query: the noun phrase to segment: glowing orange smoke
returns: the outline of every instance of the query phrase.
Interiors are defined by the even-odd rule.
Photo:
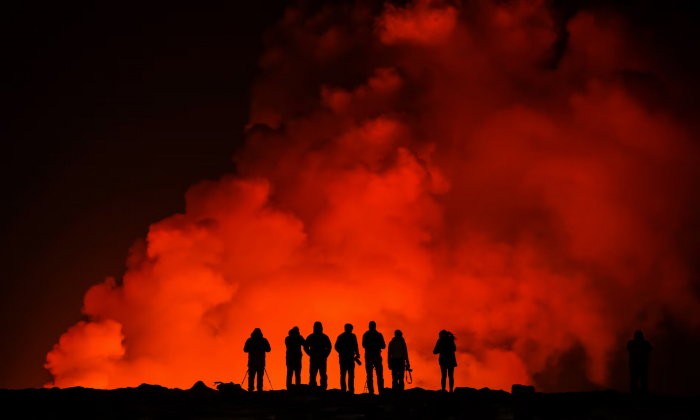
[[[188,190],[186,211],[152,225],[147,240],[133,246],[122,285],[111,279],[88,290],[83,311],[90,319],[71,328],[48,355],[46,366],[55,377],[52,385],[115,388],[155,382],[170,387],[188,387],[197,381],[239,381],[247,370],[243,342],[259,326],[272,345],[267,367],[274,385],[284,387],[284,337],[295,324],[305,336],[319,319],[333,342],[348,321],[360,337],[373,319],[388,341],[396,328],[404,332],[415,374],[414,386],[438,388],[439,372],[432,349],[442,328],[455,332],[458,350],[457,386],[509,388],[512,383],[530,383],[562,355],[579,345],[586,351],[588,380],[603,385],[609,380],[607,365],[620,338],[639,328],[652,335],[661,312],[698,326],[699,303],[690,292],[689,269],[677,251],[687,198],[697,177],[698,151],[671,113],[650,109],[626,89],[619,76],[621,71],[653,72],[653,63],[621,33],[619,20],[581,12],[568,22],[568,45],[555,67],[547,64],[558,34],[545,1],[476,2],[467,10],[444,2],[424,0],[402,7],[387,5],[378,17],[362,5],[324,8],[313,14],[291,8],[271,36],[254,93],[247,145],[236,158],[240,173],[214,182],[203,182]],[[329,359],[329,385],[338,387],[337,354]],[[361,367],[357,372],[358,389],[365,378]]]

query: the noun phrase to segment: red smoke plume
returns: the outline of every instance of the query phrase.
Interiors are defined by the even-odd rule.
[[[360,337],[373,319],[388,340],[396,328],[404,331],[418,387],[438,388],[439,370],[432,349],[442,328],[457,336],[456,385],[508,389],[512,383],[532,383],[554,372],[558,360],[580,348],[587,381],[603,386],[610,383],[609,364],[636,328],[653,337],[661,319],[696,328],[700,322],[700,306],[691,282],[693,269],[681,249],[696,204],[693,192],[698,180],[698,149],[688,128],[665,107],[652,107],[626,83],[625,74],[647,74],[672,85],[636,41],[625,35],[625,21],[617,15],[580,11],[565,23],[568,36],[562,48],[560,23],[543,0],[468,3],[421,0],[402,6],[334,5],[313,11],[291,8],[269,37],[254,90],[247,145],[236,157],[238,175],[196,185],[188,191],[186,211],[152,225],[147,239],[132,248],[122,285],[111,279],[88,290],[83,310],[88,320],[72,327],[48,355],[46,366],[55,378],[52,385],[115,388],[150,383],[187,388],[197,381],[239,381],[247,368],[243,344],[254,328],[259,326],[272,345],[267,367],[274,385],[284,386],[284,337],[295,324],[305,336],[319,319],[333,342],[348,321]],[[329,385],[339,386],[335,352],[329,359]]]

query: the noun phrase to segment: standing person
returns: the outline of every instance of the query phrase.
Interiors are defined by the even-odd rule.
[[[392,373],[392,390],[404,390],[404,373],[406,368],[410,367],[410,363],[408,357],[407,347],[401,331],[396,329],[395,336],[389,344],[387,353],[388,357],[389,368]]]
[[[627,345],[627,349],[629,353],[630,383],[630,389],[632,393],[647,391],[647,382],[649,359],[649,353],[651,352],[652,348],[649,342],[644,339],[642,331],[636,331],[634,334],[634,339],[629,341]],[[637,382],[640,382],[640,388],[637,388]]]
[[[302,348],[305,344],[305,339],[300,335],[299,328],[296,326],[289,331],[289,335],[285,338],[287,375],[286,384],[287,389],[290,389],[292,384],[292,377],[294,374],[295,380],[295,385],[300,385],[301,379],[300,380],[302,364]]]
[[[454,334],[443,329],[439,334],[439,338],[433,352],[435,354],[439,354],[439,362],[441,370],[441,386],[443,391],[445,390],[446,376],[449,375],[449,386],[450,392],[453,392],[454,384],[454,368],[457,366],[455,354],[456,350],[455,339]]]
[[[373,370],[376,370],[378,392],[383,392],[384,387],[383,370],[381,352],[386,346],[383,335],[376,330],[376,323],[372,320],[369,324],[369,330],[363,335],[362,344],[365,351],[365,358],[367,377],[367,381],[368,393],[374,394],[373,377]]]
[[[310,358],[310,376],[309,385],[313,386],[317,386],[316,379],[316,374],[320,373],[320,386],[322,390],[327,390],[327,358],[331,352],[332,348],[331,342],[328,336],[323,333],[323,327],[321,322],[315,322],[313,329],[313,333],[306,338],[304,349]]]
[[[334,346],[339,355],[339,359],[341,374],[341,391],[346,392],[346,374],[347,376],[347,388],[350,393],[354,393],[354,379],[355,359],[359,359],[360,356],[357,338],[353,332],[353,326],[350,324],[345,324],[345,332],[339,335]]]
[[[266,353],[271,351],[270,345],[267,339],[263,337],[262,331],[258,328],[255,328],[250,338],[246,340],[244,347],[244,352],[248,353],[248,391],[251,392],[254,390],[255,377],[257,376],[257,390],[262,392],[263,386],[263,377],[265,369],[265,361]]]

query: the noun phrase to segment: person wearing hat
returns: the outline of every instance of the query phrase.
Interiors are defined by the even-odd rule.
[[[255,377],[257,376],[257,390],[262,392],[263,386],[263,379],[265,368],[265,359],[266,353],[271,351],[270,345],[267,339],[263,337],[262,331],[258,328],[255,328],[250,338],[246,340],[244,347],[244,352],[248,353],[248,391],[251,392],[254,390]]]
[[[338,353],[341,372],[341,391],[346,392],[346,375],[347,377],[347,389],[350,393],[354,393],[354,378],[355,360],[360,358],[358,343],[356,335],[352,333],[353,327],[351,324],[345,324],[345,332],[339,335],[336,341],[334,348]]]
[[[327,390],[327,359],[330,354],[332,349],[332,345],[328,336],[323,333],[323,327],[321,322],[315,322],[313,329],[313,333],[306,338],[306,343],[304,349],[310,358],[310,373],[309,386],[317,386],[316,379],[317,372],[320,376],[320,386],[322,390]]]
[[[389,368],[392,372],[392,390],[404,390],[404,373],[406,368],[410,366],[406,343],[400,330],[395,330],[395,336],[389,344],[387,353],[389,361]]]
[[[296,326],[289,331],[289,335],[285,338],[287,375],[286,383],[287,389],[290,389],[292,385],[292,378],[294,375],[295,385],[300,385],[301,380],[302,356],[302,348],[305,344],[305,339],[300,335],[299,328]]]

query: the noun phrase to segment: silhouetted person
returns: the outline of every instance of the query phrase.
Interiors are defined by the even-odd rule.
[[[254,389],[255,378],[257,375],[257,390],[262,392],[263,386],[263,379],[265,367],[265,359],[266,353],[271,351],[270,345],[267,339],[263,337],[262,331],[258,328],[255,328],[250,337],[246,342],[244,346],[244,352],[248,353],[248,389],[251,393]]]
[[[383,335],[376,330],[376,323],[372,320],[369,324],[369,330],[363,336],[362,345],[365,350],[365,358],[367,377],[367,381],[368,393],[374,394],[373,377],[373,370],[376,370],[377,380],[378,392],[382,392],[384,387],[383,370],[381,352],[386,346]]]
[[[433,352],[435,354],[439,354],[439,363],[441,370],[441,386],[443,391],[445,390],[446,378],[449,374],[449,386],[450,392],[453,392],[454,384],[454,368],[457,366],[455,354],[456,350],[455,339],[454,334],[443,329],[439,334],[439,338]]]
[[[341,390],[346,392],[346,374],[347,376],[347,388],[350,393],[354,393],[354,379],[355,359],[360,357],[358,343],[356,335],[352,333],[353,327],[351,324],[345,324],[345,332],[339,335],[334,346],[339,355],[339,359],[341,374]]]
[[[647,391],[647,383],[649,359],[649,353],[651,352],[652,348],[649,342],[645,340],[641,331],[635,331],[634,338],[627,343],[627,349],[629,353],[630,383],[630,389],[632,393]],[[640,382],[640,388],[637,388],[637,383]]]
[[[320,373],[320,386],[322,390],[327,389],[327,358],[331,352],[332,348],[331,342],[328,336],[323,333],[323,328],[321,322],[315,322],[313,329],[313,333],[307,337],[304,349],[310,358],[310,376],[309,385],[313,386],[317,386],[316,379],[316,374]]]
[[[404,373],[406,368],[410,366],[406,344],[401,331],[396,329],[395,336],[389,344],[387,353],[389,364],[389,368],[392,372],[392,389],[397,390],[404,390]]]
[[[302,356],[302,348],[305,344],[305,339],[299,334],[299,328],[296,326],[289,331],[289,335],[285,338],[286,352],[287,379],[286,382],[287,389],[291,389],[292,379],[293,374],[295,378],[295,385],[300,385],[301,380]]]

